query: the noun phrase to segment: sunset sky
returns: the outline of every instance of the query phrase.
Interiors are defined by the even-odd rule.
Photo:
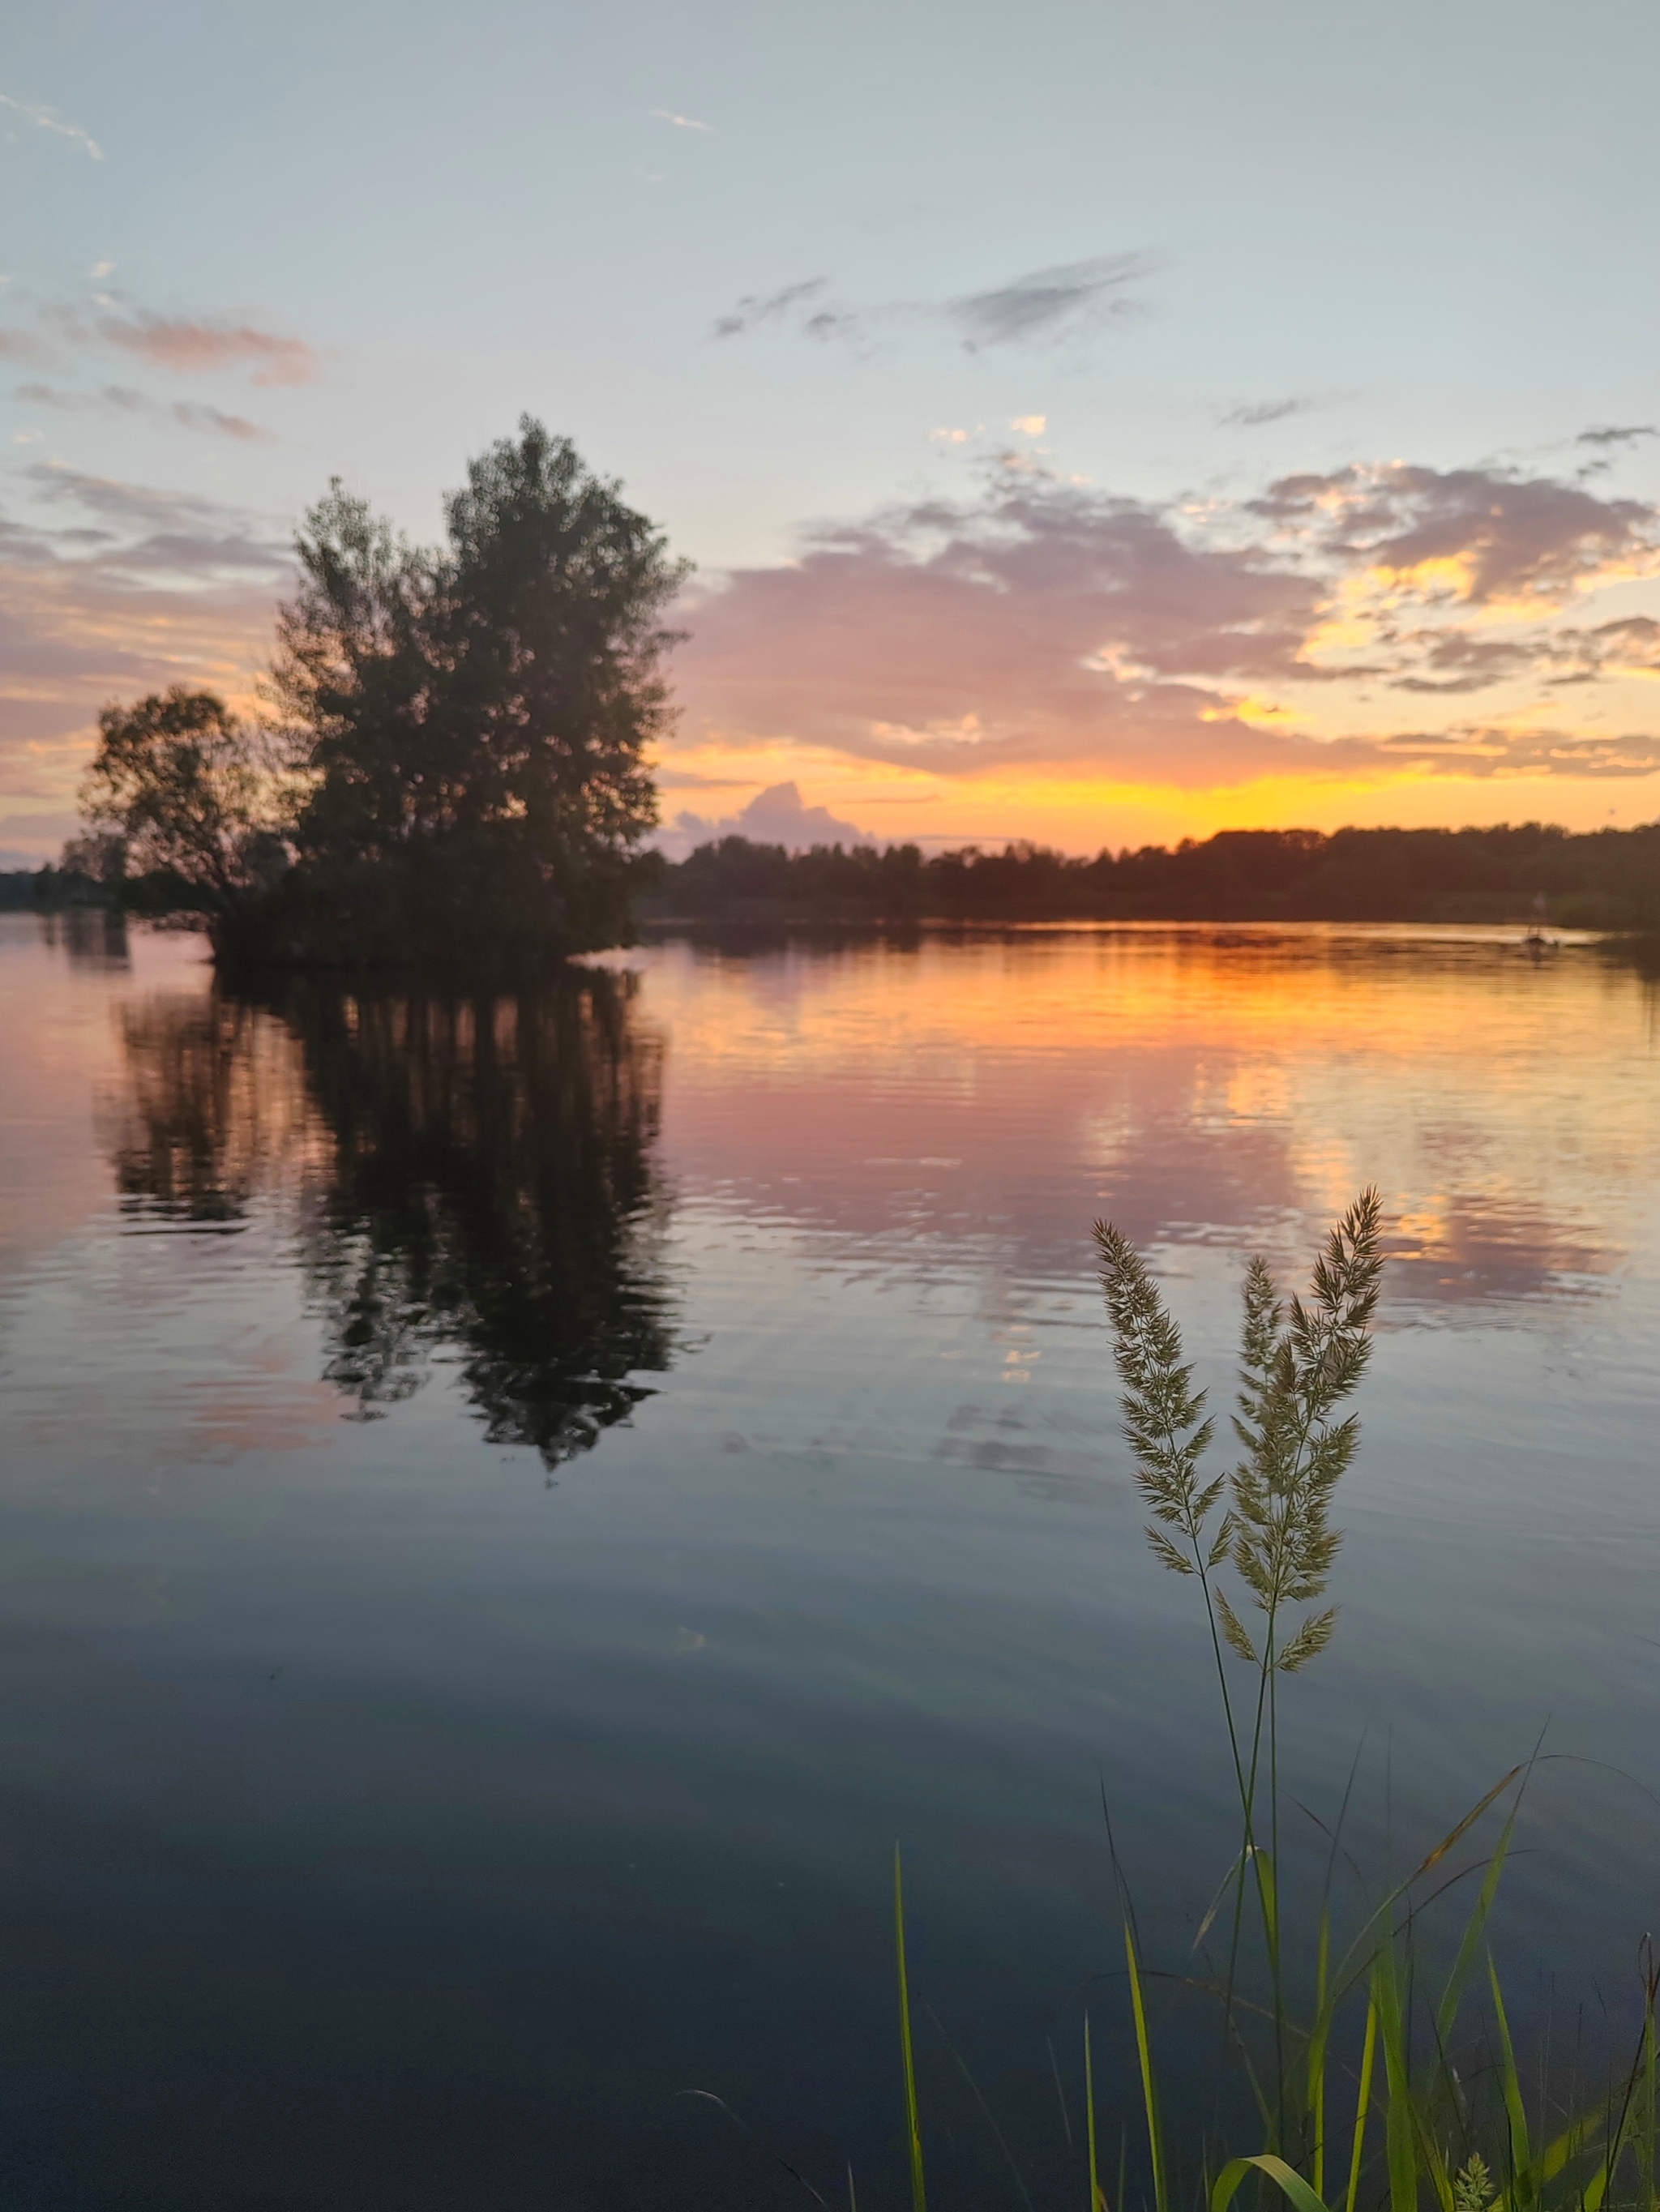
[[[1215,0],[807,7],[744,0],[249,5],[18,0],[0,50],[0,866],[56,852],[100,705],[182,679],[247,696],[258,673],[298,514],[336,474],[427,538],[467,456],[531,411],[573,439],[696,562],[673,675],[683,714],[661,763],[664,814],[788,830],[795,805],[881,838],[1040,839],[1079,851],[1246,824],[1560,820],[1581,828],[1660,817],[1660,275],[1651,112],[1660,17],[1638,4],[1300,5]]]

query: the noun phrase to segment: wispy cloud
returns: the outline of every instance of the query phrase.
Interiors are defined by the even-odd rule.
[[[0,359],[9,360],[33,366],[45,364],[52,359],[52,349],[35,334],[26,331],[0,329]]]
[[[715,320],[711,334],[717,338],[727,338],[743,335],[764,325],[781,321],[797,307],[823,293],[828,281],[822,276],[794,283],[773,293],[744,296],[729,313]]]
[[[165,317],[142,312],[125,320],[108,317],[98,324],[98,334],[107,343],[126,349],[156,366],[183,373],[203,373],[249,362],[258,365],[252,381],[261,386],[294,386],[314,381],[321,366],[313,349],[302,340],[274,333],[245,323]]]
[[[651,111],[653,118],[665,121],[676,128],[706,133],[713,132],[714,126],[707,122],[684,116],[674,112],[657,108]]]
[[[1660,429],[1652,425],[1632,425],[1628,426],[1601,426],[1590,428],[1579,434],[1576,442],[1603,447],[1628,443],[1660,435]]]
[[[1065,335],[1140,311],[1128,288],[1155,268],[1153,257],[1140,252],[1120,252],[1040,270],[988,289],[947,301],[935,312],[957,327],[968,350]]]
[[[90,319],[79,306],[51,304],[37,311],[34,329],[0,329],[0,356],[38,366],[60,364],[70,353],[109,345],[173,374],[196,374],[252,366],[256,386],[295,386],[313,381],[320,373],[320,357],[305,341],[241,320],[161,314],[121,304],[112,295],[96,295],[96,304],[110,312]]]
[[[170,422],[191,431],[223,436],[241,442],[271,442],[275,434],[245,418],[199,402],[161,402],[131,387],[107,385],[94,393],[65,391],[39,383],[27,383],[15,387],[14,397],[26,404],[67,412],[103,412]]]
[[[931,325],[952,331],[965,350],[974,352],[1011,344],[1068,341],[1142,311],[1132,288],[1158,265],[1152,256],[1140,252],[1120,252],[1039,270],[988,288],[941,301],[898,301],[863,307],[841,305],[828,297],[828,280],[822,276],[791,284],[774,293],[747,295],[712,325],[711,336],[725,339],[747,334],[765,325],[783,325],[812,339],[864,343],[905,325]]]
[[[70,807],[98,709],[114,694],[129,696],[180,681],[247,696],[270,639],[272,605],[292,575],[292,550],[281,534],[249,514],[216,501],[39,464],[15,480],[33,507],[0,514],[0,798]]]
[[[1237,404],[1222,415],[1219,420],[1224,427],[1262,427],[1308,411],[1319,404],[1311,397],[1298,396],[1279,399]]]
[[[39,129],[60,137],[81,147],[92,160],[101,161],[105,157],[101,149],[91,136],[82,127],[60,117],[50,107],[26,102],[0,93],[0,106],[14,112]]]

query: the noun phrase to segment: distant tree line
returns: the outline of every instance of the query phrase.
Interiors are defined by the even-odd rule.
[[[614,942],[627,931],[642,841],[657,817],[646,750],[667,724],[661,614],[684,575],[654,526],[584,465],[572,446],[530,419],[468,466],[466,484],[445,501],[446,544],[413,547],[336,483],[299,532],[300,590],[280,613],[265,714],[240,717],[215,693],[181,687],[106,711],[82,799],[88,831],[65,849],[63,873],[94,883],[130,911],[209,933],[222,959],[293,965],[477,962],[514,965]]]
[[[1532,917],[1541,893],[1548,918],[1564,927],[1660,929],[1660,825],[1577,834],[1545,824],[1468,830],[1229,830],[1207,839],[1077,858],[1024,842],[993,853],[972,846],[926,858],[916,845],[821,847],[800,854],[733,836],[708,843],[663,870],[647,907],[655,918],[733,921],[1098,919],[1102,920],[1505,921]]]

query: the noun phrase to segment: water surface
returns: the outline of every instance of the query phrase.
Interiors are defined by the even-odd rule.
[[[1654,985],[1587,944],[1531,961],[1508,932],[1098,929],[646,946],[538,993],[488,1000],[305,985],[260,1002],[218,993],[190,940],[0,920],[0,2183],[17,2206],[763,2206],[807,2200],[696,2088],[715,2091],[826,2191],[854,2156],[867,2203],[900,2201],[886,1885],[893,1838],[905,1840],[917,1982],[1016,2134],[1037,2186],[1067,2174],[1046,2039],[1073,2050],[1083,1990],[1110,2010],[1115,1941],[1103,1792],[1152,1944],[1178,1962],[1227,1860],[1226,1765],[1190,1588],[1152,1565],[1121,1444],[1087,1230],[1108,1215],[1147,1249],[1221,1403],[1230,1389],[1238,1275],[1254,1250],[1294,1278],[1329,1218],[1369,1179],[1385,1193],[1392,1254],[1360,1460],[1342,1492],[1338,1641],[1287,1698],[1289,1792],[1329,1815],[1360,1745],[1356,1855],[1399,1864],[1547,1732],[1499,1931],[1527,1991],[1617,1982],[1653,1915],[1660,1669],[1658,1048]],[[930,2022],[938,2158],[978,2203],[1018,2202]]]

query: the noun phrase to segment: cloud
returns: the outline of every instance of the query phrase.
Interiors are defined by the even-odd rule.
[[[805,535],[794,561],[734,573],[690,593],[682,612],[691,634],[676,664],[685,744],[733,751],[790,746],[946,777],[1083,777],[1187,790],[1237,786],[1260,777],[1428,774],[1628,776],[1660,768],[1660,744],[1633,721],[1620,735],[1567,730],[1545,702],[1561,684],[1640,679],[1660,665],[1660,624],[1644,616],[1576,629],[1548,618],[1586,581],[1657,570],[1655,512],[1632,502],[1605,502],[1547,480],[1386,466],[1285,481],[1244,506],[1129,501],[1026,465],[994,469],[977,499],[920,501]],[[1405,732],[1379,724],[1375,700],[1401,687],[1426,696],[1494,690],[1502,712]],[[1494,611],[1501,593],[1522,604],[1527,620]]]
[[[9,109],[43,131],[59,136],[82,148],[93,161],[102,161],[105,157],[100,148],[87,131],[80,126],[58,117],[52,108],[24,102],[0,93],[0,106]]]
[[[204,373],[250,361],[259,365],[252,381],[261,386],[294,386],[314,380],[321,367],[313,349],[303,341],[275,334],[246,324],[163,317],[142,312],[127,320],[107,318],[98,324],[98,334],[107,343],[133,353],[156,366],[186,374]]]
[[[797,333],[821,341],[867,342],[889,330],[921,325],[950,329],[970,353],[1021,342],[1058,343],[1080,337],[1140,310],[1128,288],[1158,265],[1152,257],[1140,252],[1118,252],[1034,271],[986,289],[939,301],[900,301],[864,308],[842,307],[823,300],[828,283],[823,276],[790,285],[774,294],[747,295],[712,325],[712,337],[742,336],[767,323],[793,323]],[[794,312],[812,301],[824,301],[803,314]]]
[[[14,398],[24,403],[62,411],[117,413],[173,422],[189,430],[225,436],[241,442],[271,442],[274,434],[244,417],[227,413],[204,403],[157,401],[131,387],[107,386],[94,393],[63,391],[39,383],[27,383],[15,387]]]
[[[1652,425],[1633,425],[1629,426],[1604,426],[1590,428],[1579,434],[1575,442],[1602,447],[1632,442],[1641,439],[1660,435],[1660,429]]]
[[[1156,265],[1147,254],[1121,252],[1040,270],[988,290],[947,301],[939,312],[957,326],[969,351],[1039,337],[1053,338],[1136,311],[1137,303],[1124,295],[1126,288]]]
[[[42,808],[70,808],[98,709],[113,696],[131,697],[177,682],[206,685],[246,698],[270,641],[274,603],[293,575],[290,547],[255,518],[220,502],[38,464],[20,478],[33,510],[0,514],[0,798]]]
[[[664,120],[674,127],[700,132],[712,132],[714,128],[710,124],[662,109],[654,109],[651,112],[654,118]]]
[[[672,860],[683,859],[694,847],[729,836],[740,836],[757,843],[781,844],[793,851],[806,850],[815,845],[848,845],[875,843],[873,835],[834,817],[825,806],[805,805],[798,786],[793,780],[763,789],[735,815],[711,821],[685,810],[650,841]]]
[[[767,323],[781,320],[792,308],[823,292],[827,281],[824,276],[791,284],[773,294],[745,295],[730,313],[718,319],[712,327],[711,336],[724,338],[743,335]]]
[[[1652,508],[1635,500],[1603,501],[1578,486],[1478,468],[1443,471],[1394,462],[1281,478],[1250,507],[1253,514],[1300,534],[1329,557],[1433,599],[1469,605],[1521,599],[1560,603],[1587,584],[1648,567],[1660,545],[1660,525]]]
[[[44,365],[52,358],[51,349],[33,333],[14,330],[0,330],[0,359],[8,359],[31,366]]]
[[[38,813],[15,813],[0,816],[0,869],[33,869],[47,860],[57,860],[64,841],[81,825],[74,811],[60,811]]]
[[[191,375],[252,364],[252,382],[258,386],[294,386],[315,380],[322,366],[315,351],[302,340],[268,331],[246,322],[158,315],[145,310],[127,309],[89,321],[75,306],[54,305],[40,310],[35,331],[0,330],[0,356],[44,368],[62,362],[65,351],[110,345],[165,370]],[[100,306],[114,307],[115,301],[99,295]]]
[[[1500,775],[1567,776],[1600,780],[1641,777],[1660,770],[1660,735],[1590,736],[1548,728],[1519,729],[1477,727],[1442,733],[1389,735],[1377,743],[1379,756],[1444,773],[1485,779]]]
[[[1319,404],[1311,397],[1291,397],[1283,399],[1238,404],[1219,418],[1224,427],[1262,427],[1308,411]]]

